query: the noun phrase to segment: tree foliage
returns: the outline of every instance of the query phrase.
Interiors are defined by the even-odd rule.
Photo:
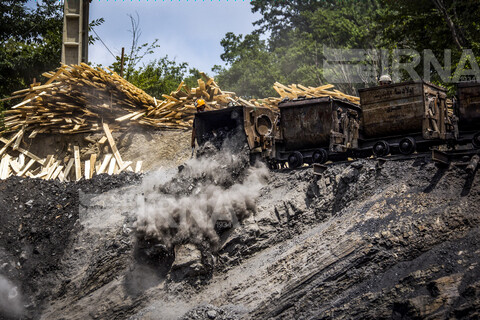
[[[154,60],[136,69],[132,70],[129,81],[149,94],[160,98],[164,94],[168,94],[172,91],[176,90],[180,82],[183,81],[188,85],[192,87],[197,85],[197,80],[200,76],[199,72],[196,68],[188,69],[188,63],[178,63],[173,60],[169,60],[168,55]],[[118,71],[118,67],[115,67],[116,71]]]
[[[27,0],[7,0],[0,2],[0,97],[9,96],[11,92],[24,87],[32,82],[34,77],[39,80],[41,73],[55,68],[59,66],[61,55],[62,27],[62,4],[56,0],[46,0],[36,3],[36,7],[31,9],[26,6]]]
[[[308,85],[319,85],[326,82],[326,70],[322,67],[325,60],[324,48],[363,49],[386,49],[392,64],[392,51],[398,48],[415,50],[422,54],[426,50],[431,50],[442,66],[444,65],[444,49],[452,49],[452,76],[462,56],[463,49],[471,49],[477,60],[480,56],[480,7],[477,0],[420,0],[416,1],[404,0],[321,0],[252,0],[252,12],[260,13],[262,17],[253,24],[258,28],[250,35],[243,36],[227,33],[221,43],[225,52],[220,56],[227,65],[223,68],[217,66],[214,71],[218,73],[219,84],[240,94],[262,97],[269,90],[252,87],[258,85],[268,85],[269,89],[275,80],[290,83],[302,83]],[[368,84],[366,79],[363,84],[352,85],[347,83],[339,86],[344,91],[354,93],[357,88]],[[436,70],[432,69],[431,74],[432,81],[443,84]],[[415,69],[422,77],[424,66],[421,62]],[[382,71],[378,62],[373,65],[378,77]],[[402,80],[408,80],[410,74],[402,73]],[[412,58],[404,56],[404,61]],[[342,72],[340,65],[337,72]],[[467,68],[472,66],[467,62]]]

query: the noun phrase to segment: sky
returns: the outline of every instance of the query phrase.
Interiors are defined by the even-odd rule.
[[[155,39],[159,39],[160,48],[156,49],[155,53],[147,57],[147,61],[162,57],[166,55],[178,62],[187,62],[190,67],[194,67],[204,72],[211,73],[211,68],[216,64],[224,65],[220,57],[223,52],[220,42],[227,32],[233,32],[237,34],[247,34],[254,30],[253,22],[259,19],[261,15],[252,13],[249,1],[237,0],[135,0],[93,0],[90,6],[90,20],[104,18],[106,22],[94,29],[106,45],[115,55],[121,55],[121,48],[125,47],[125,53],[129,52],[132,39],[130,31],[131,26],[128,14],[139,15],[141,32],[140,43],[152,43]],[[93,63],[108,66],[114,62],[114,58],[100,41],[96,41],[94,45],[89,45],[89,61]]]

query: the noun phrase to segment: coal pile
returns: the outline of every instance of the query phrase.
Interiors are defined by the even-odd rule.
[[[125,173],[117,176],[100,175],[90,180],[82,180],[76,183],[63,183],[36,179],[13,177],[0,182],[0,249],[2,253],[0,257],[0,274],[16,285],[24,298],[21,304],[27,306],[24,311],[27,318],[31,317],[40,310],[56,280],[56,274],[59,270],[64,251],[72,235],[81,227],[78,223],[80,209],[82,205],[79,198],[82,193],[102,193],[112,189],[127,185],[138,183],[140,179],[139,175]]]
[[[261,167],[247,165],[239,152],[227,158],[188,161],[180,172],[177,168],[150,173],[140,177],[135,175],[99,176],[87,181],[65,184],[43,180],[11,178],[1,182],[1,204],[7,213],[1,216],[0,304],[10,300],[10,317],[16,319],[22,310],[25,319],[305,319],[471,319],[480,317],[480,267],[478,238],[480,234],[480,174],[467,174],[463,168],[439,168],[425,159],[389,161],[381,165],[371,159],[331,165],[319,176],[314,175],[311,168],[270,172],[260,180],[249,180]],[[248,212],[229,228],[217,232],[211,224],[202,229],[198,225],[164,228],[162,217],[174,217],[183,207],[195,212],[203,207],[202,200],[216,199],[216,195],[226,196],[220,202],[219,213],[236,213],[226,207],[227,203],[246,204],[245,199],[253,199]],[[206,206],[208,215],[215,212],[212,206]]]

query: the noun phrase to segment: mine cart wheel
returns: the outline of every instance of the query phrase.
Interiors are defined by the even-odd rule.
[[[374,144],[373,148],[373,152],[376,157],[382,157],[387,155],[390,153],[390,149],[389,145],[386,141],[382,140],[381,140]]]
[[[480,148],[480,132],[478,132],[473,136],[472,141],[472,143],[475,148]]]
[[[319,150],[315,150],[312,156],[312,162],[314,163],[318,163],[322,164],[326,162],[328,159],[328,154],[326,150],[324,149],[317,149]]]
[[[399,144],[399,150],[401,154],[408,155],[414,153],[416,149],[416,143],[414,139],[410,137],[406,137],[401,140]]]
[[[304,164],[303,159],[303,157],[301,153],[297,151],[291,153],[288,158],[288,164],[290,168],[295,168],[299,167]]]

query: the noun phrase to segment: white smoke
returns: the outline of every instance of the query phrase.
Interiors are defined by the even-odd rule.
[[[185,242],[198,243],[206,241],[214,248],[219,240],[214,228],[216,220],[222,220],[230,222],[234,225],[251,215],[255,209],[255,203],[266,180],[268,169],[262,164],[258,164],[252,167],[248,167],[248,152],[231,152],[227,147],[213,154],[213,155],[187,161],[184,169],[178,174],[167,173],[162,171],[153,173],[151,177],[144,179],[143,186],[144,194],[138,198],[139,209],[137,213],[137,231],[148,238],[156,238],[162,243],[169,247],[176,244]]]
[[[0,274],[0,319],[2,315],[9,317],[20,317],[23,312],[23,308],[21,295],[18,288],[10,281],[6,278]]]

